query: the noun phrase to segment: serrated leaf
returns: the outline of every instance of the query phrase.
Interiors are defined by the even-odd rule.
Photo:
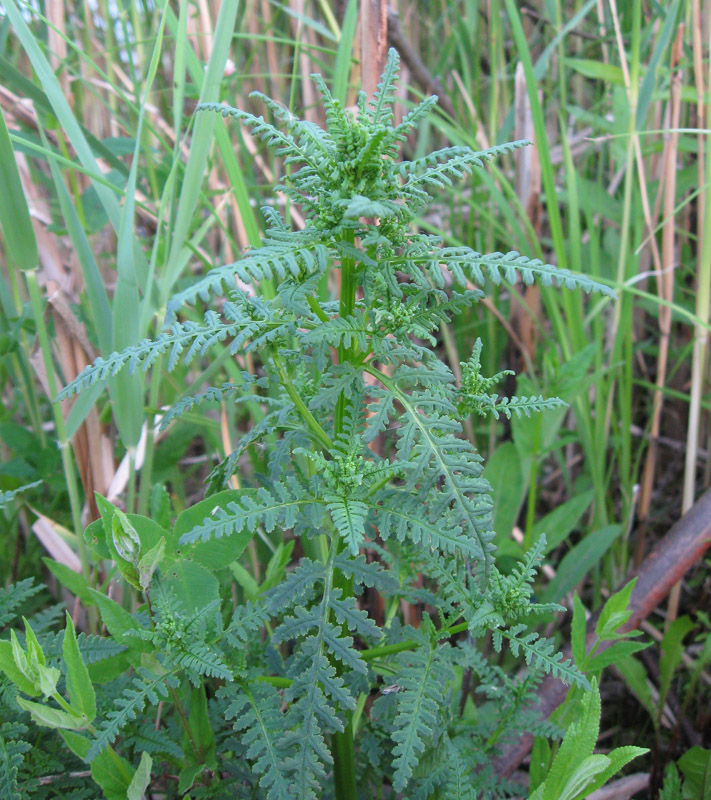
[[[70,704],[73,710],[86,718],[87,723],[92,723],[97,713],[95,692],[86,666],[79,651],[73,621],[67,612],[63,649],[64,664],[66,669],[66,685]]]
[[[21,708],[29,713],[36,724],[54,729],[65,729],[77,731],[86,729],[88,722],[83,716],[79,716],[19,697],[15,700]]]
[[[41,692],[34,681],[26,676],[24,671],[17,664],[14,656],[13,645],[10,641],[0,640],[0,669],[17,688],[24,693],[30,696],[39,696]]]
[[[150,782],[152,765],[152,758],[148,753],[143,752],[138,766],[126,790],[126,800],[145,800],[146,796],[145,792]]]

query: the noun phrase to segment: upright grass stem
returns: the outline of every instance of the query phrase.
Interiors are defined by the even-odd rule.
[[[55,426],[69,498],[73,526],[76,537],[83,576],[89,582],[91,567],[87,550],[82,533],[83,529],[81,518],[82,505],[70,442],[66,433],[66,428],[60,405],[52,402],[52,406]],[[27,286],[40,345],[50,398],[53,401],[58,391],[55,378],[55,374],[48,331],[44,319],[42,303],[35,269],[25,272]]]

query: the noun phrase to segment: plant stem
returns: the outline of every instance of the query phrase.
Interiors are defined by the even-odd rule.
[[[352,258],[342,257],[340,266],[341,278],[341,283],[339,315],[342,319],[352,315],[354,309],[356,285],[355,274],[355,263]],[[343,422],[347,402],[344,392],[338,397],[335,413],[334,430],[336,437],[342,432]],[[338,363],[342,364],[351,360],[353,352],[341,344],[338,348]],[[351,245],[354,241],[354,232],[350,232],[343,239]]]
[[[334,760],[334,773],[335,795],[338,800],[356,800],[357,796],[356,789],[355,774],[353,730],[349,714],[343,733],[335,734],[332,738],[332,753]]]
[[[316,419],[315,419],[302,399],[296,390],[287,372],[280,355],[276,350],[272,350],[272,359],[278,371],[284,387],[308,426],[322,445],[327,449],[331,448],[333,444],[328,436]]]
[[[169,690],[182,725],[188,738],[192,750],[199,763],[203,754],[202,753],[196,742],[187,717],[174,687],[169,686]]]
[[[331,738],[331,749],[334,765],[335,797],[339,800],[356,800],[357,796],[355,778],[355,759],[351,713],[346,713],[345,730],[341,733],[335,733]],[[340,266],[341,278],[339,312],[340,318],[346,318],[352,315],[354,309],[356,288],[355,263],[352,258],[342,257]],[[345,393],[341,393],[336,404],[334,420],[334,433],[336,437],[342,433],[347,401]],[[341,344],[338,348],[338,363],[342,364],[353,361],[356,356],[356,347],[348,348]],[[352,581],[342,575],[338,575],[335,584],[341,591],[344,599],[353,595]],[[341,545],[340,538],[334,535],[333,549],[336,555]],[[345,241],[353,245],[354,239],[353,231],[343,236]]]
[[[148,508],[148,504],[152,488],[151,480],[155,447],[155,415],[151,412],[147,426],[145,453],[142,467],[138,497],[137,514],[146,515]],[[157,410],[161,377],[162,356],[158,361],[153,370],[150,390],[149,405],[152,412]]]
[[[73,458],[60,405],[53,402],[57,394],[57,388],[48,332],[44,320],[42,303],[37,280],[36,270],[29,270],[25,275],[44,365],[60,453],[69,496],[73,527],[76,536],[83,577],[90,582],[90,566],[88,553],[82,534],[81,511],[82,507]]]
[[[414,640],[407,640],[402,642],[367,649],[359,652],[362,660],[368,662],[385,657],[417,648],[421,643]],[[255,679],[260,682],[269,683],[277,688],[287,688],[293,684],[291,679],[275,676],[259,676]],[[444,629],[440,631],[439,638],[447,638],[466,631],[469,623],[465,621]]]

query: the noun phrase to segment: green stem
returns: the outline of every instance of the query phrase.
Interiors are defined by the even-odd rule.
[[[523,545],[524,551],[528,552],[532,544],[531,540],[533,527],[535,520],[535,513],[537,493],[537,477],[539,465],[539,456],[541,425],[541,419],[539,415],[535,420],[534,431],[533,454],[529,479],[529,487],[526,514],[526,520]]]
[[[308,426],[322,445],[327,449],[331,449],[333,444],[326,433],[312,414],[302,399],[297,392],[287,372],[281,357],[277,351],[273,348],[272,353],[272,359],[278,371],[279,376],[286,391]]]
[[[355,777],[355,765],[354,752],[353,729],[350,719],[347,719],[343,733],[335,734],[332,738],[332,753],[334,761],[334,773],[335,797],[339,800],[356,800],[357,796]]]
[[[128,477],[126,507],[128,513],[136,513],[136,470],[135,466],[136,456],[136,451],[134,447],[129,447],[127,452],[128,456],[129,473]]]
[[[355,275],[355,261],[351,258],[343,257],[340,264],[341,282],[339,316],[345,318],[353,314],[355,303],[356,280]],[[344,392],[340,394],[336,405],[334,423],[334,430],[336,437],[342,432],[347,400]],[[346,348],[342,343],[338,348],[338,363],[342,364],[351,360],[354,355],[354,350]],[[353,244],[354,240],[353,231],[343,237],[346,242]]]
[[[141,473],[140,485],[138,497],[138,514],[143,515],[147,513],[149,499],[152,488],[152,478],[153,459],[155,448],[155,415],[150,413],[147,428],[145,453]],[[149,405],[152,412],[157,409],[161,376],[161,357],[158,362],[154,367],[150,390]]]
[[[394,644],[371,648],[360,652],[361,659],[367,662],[380,658],[417,648],[421,643],[414,640],[408,640]],[[465,621],[444,629],[440,631],[438,635],[440,639],[450,637],[467,630],[469,623]]]
[[[173,687],[168,687],[180,720],[190,743],[191,748],[198,762],[202,759],[202,753],[196,742],[189,722],[176,691]]]
[[[309,306],[316,316],[323,322],[329,322],[329,317],[325,313],[321,307],[317,299],[313,296],[309,295],[307,299]]]
[[[128,770],[124,761],[123,762],[111,745],[107,746],[107,752],[119,771],[128,783],[133,778],[132,773]],[[76,713],[65,699],[57,692],[50,696],[62,708],[68,713],[72,715]],[[93,725],[89,724],[86,729],[91,735],[96,735],[98,731]]]
[[[331,738],[331,749],[334,765],[335,796],[337,800],[356,800],[357,796],[355,777],[355,757],[353,737],[352,715],[349,711],[346,715],[345,730],[341,733],[335,733]],[[357,283],[354,258],[342,257],[340,266],[341,278],[339,313],[340,318],[347,318],[353,314],[355,304]],[[334,420],[334,433],[336,437],[342,433],[347,403],[345,393],[341,393],[336,404]],[[338,348],[338,364],[353,363],[358,360],[358,345],[348,348],[341,344]],[[338,574],[335,584],[341,591],[344,599],[353,595],[352,580]],[[343,240],[353,245],[355,237],[353,232],[348,232]],[[341,545],[340,538],[334,537],[333,550],[337,553]]]
[[[82,506],[70,443],[66,433],[66,428],[60,405],[52,402],[52,408],[60,453],[69,496],[73,527],[76,536],[83,577],[90,582],[90,564],[87,550],[82,533],[81,512]],[[47,385],[51,401],[57,396],[57,388],[48,332],[44,320],[42,303],[37,280],[36,270],[29,270],[25,275],[47,380]]]
[[[416,649],[422,643],[414,640],[408,640],[394,644],[379,646],[360,651],[360,656],[362,660],[368,662],[407,651]],[[275,676],[258,676],[255,680],[262,682],[269,683],[277,688],[287,688],[293,684],[291,679]],[[466,631],[469,623],[465,621],[444,629],[439,634],[440,639],[447,638]]]

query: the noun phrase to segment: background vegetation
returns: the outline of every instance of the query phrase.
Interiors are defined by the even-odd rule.
[[[160,330],[168,296],[212,266],[229,262],[259,239],[264,225],[256,202],[288,168],[243,130],[209,114],[192,115],[198,101],[221,101],[261,113],[248,94],[261,90],[309,118],[318,119],[310,73],[320,72],[335,86],[374,88],[385,41],[400,49],[403,65],[402,113],[428,92],[440,95],[440,112],[409,146],[412,158],[449,143],[479,148],[526,137],[536,142],[446,192],[418,223],[450,245],[466,244],[481,252],[516,250],[592,276],[617,290],[617,301],[534,287],[490,286],[486,299],[445,328],[440,347],[456,375],[477,336],[484,342],[484,374],[515,368],[519,393],[563,397],[570,409],[518,423],[469,421],[466,433],[488,459],[487,476],[494,488],[499,551],[512,562],[545,531],[548,535],[546,568],[537,591],[544,602],[570,602],[575,589],[589,609],[597,609],[711,483],[711,412],[708,339],[711,280],[711,71],[709,67],[709,7],[695,0],[664,3],[610,0],[399,2],[384,26],[378,3],[247,0],[71,4],[50,0],[29,7],[7,0],[0,16],[0,101],[32,214],[39,268],[23,231],[4,232],[0,296],[0,492],[38,482],[0,512],[0,578],[5,584],[31,577],[48,580],[43,555],[88,575],[92,567],[79,532],[98,515],[94,490],[132,511],[177,514],[203,497],[206,474],[231,450],[235,435],[261,419],[260,406],[191,413],[159,431],[160,410],[182,398],[188,385],[219,384],[253,368],[248,358],[204,358],[169,374],[158,360],[140,385],[124,376],[57,406],[50,399],[88,363]],[[658,646],[618,661],[602,680],[604,746],[633,741],[651,747],[639,791],[657,794],[666,765],[694,747],[711,748],[711,640],[709,559],[691,570],[641,627]],[[255,449],[233,481],[250,480],[263,466]],[[548,634],[569,640],[569,619],[550,620]],[[256,545],[248,551],[249,565],[258,580],[265,558]],[[403,608],[404,620],[416,625],[423,609],[414,603]],[[34,597],[36,613],[51,604],[45,592]],[[295,227],[303,220],[286,206]]]

